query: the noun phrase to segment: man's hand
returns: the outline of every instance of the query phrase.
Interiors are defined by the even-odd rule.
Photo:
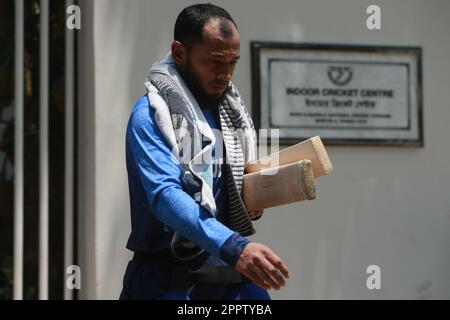
[[[285,281],[283,277],[289,278],[290,274],[286,265],[271,249],[264,245],[259,243],[251,242],[244,249],[235,266],[236,270],[243,274],[257,285],[266,289],[274,289],[278,290],[285,285]]]

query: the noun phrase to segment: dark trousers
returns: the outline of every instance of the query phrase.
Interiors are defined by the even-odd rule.
[[[270,300],[270,296],[266,290],[257,286],[252,282],[225,284],[209,284],[203,283],[194,285],[186,292],[170,292],[170,279],[169,275],[162,272],[147,263],[132,260],[129,263],[123,281],[123,288],[119,298],[122,300],[134,300],[143,299],[166,300],[261,300]]]

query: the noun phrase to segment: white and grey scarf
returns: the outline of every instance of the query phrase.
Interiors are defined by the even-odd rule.
[[[211,162],[204,159],[212,159],[211,154],[215,142],[215,137],[196,100],[177,70],[170,52],[164,60],[153,64],[145,83],[150,104],[155,109],[155,120],[160,130],[172,149],[172,153],[179,159],[183,169],[184,177],[184,189],[191,197],[211,214],[215,216],[217,210],[213,194],[213,170]],[[247,163],[256,159],[256,133],[251,119],[237,89],[231,82],[218,106],[218,110],[226,155],[227,188],[229,203],[229,208],[226,225],[231,229],[238,232],[245,237],[255,233],[251,220],[243,203],[241,196],[244,168]],[[201,254],[203,250],[196,244],[175,232],[172,241],[171,248],[174,256],[180,260],[190,260]]]

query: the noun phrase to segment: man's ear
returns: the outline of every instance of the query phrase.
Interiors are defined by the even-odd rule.
[[[174,61],[177,65],[185,65],[187,61],[188,54],[187,50],[184,45],[180,42],[176,40],[175,39],[172,43],[171,48],[172,54]]]

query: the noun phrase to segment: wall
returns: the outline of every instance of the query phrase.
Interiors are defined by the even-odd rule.
[[[276,299],[333,299],[337,298],[400,299],[450,298],[450,254],[450,151],[449,144],[450,128],[447,124],[450,114],[447,95],[450,86],[450,32],[450,2],[417,0],[376,1],[381,8],[382,31],[370,31],[365,28],[366,7],[373,2],[354,0],[313,0],[247,1],[230,0],[212,2],[224,6],[236,20],[241,34],[241,59],[234,79],[249,107],[251,102],[250,63],[249,40],[259,40],[354,44],[422,46],[425,148],[367,147],[327,147],[336,171],[317,182],[318,200],[268,210],[256,225],[258,232],[253,238],[268,245],[286,261],[293,275],[286,288],[271,295]],[[80,115],[81,154],[79,199],[80,209],[80,250],[85,281],[81,297],[117,299],[129,254],[124,247],[129,233],[129,202],[124,153],[124,136],[129,113],[134,103],[144,92],[143,80],[151,63],[163,57],[169,50],[174,22],[179,12],[192,1],[98,0],[82,2],[82,30],[80,34]],[[367,290],[366,285],[366,267],[373,264],[381,267],[381,290]]]

